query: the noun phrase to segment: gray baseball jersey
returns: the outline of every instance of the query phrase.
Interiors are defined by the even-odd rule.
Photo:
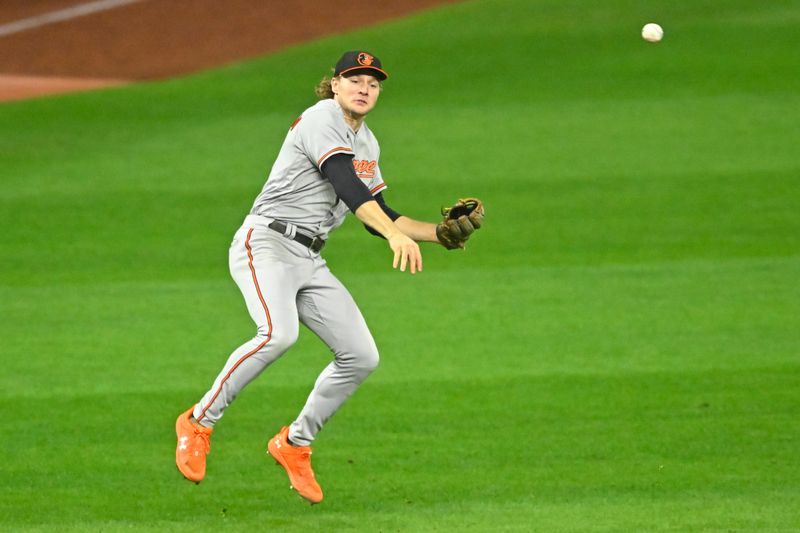
[[[305,111],[293,124],[288,133],[261,193],[256,199],[251,213],[274,219],[290,222],[321,238],[326,238],[329,232],[341,225],[348,211],[347,206],[338,199],[331,183],[319,171],[326,159],[336,154],[353,154],[353,163],[358,176],[370,191],[373,196],[387,187],[382,178],[379,163],[380,149],[376,138],[364,122],[356,133],[346,123],[340,106],[331,98],[319,102]]]

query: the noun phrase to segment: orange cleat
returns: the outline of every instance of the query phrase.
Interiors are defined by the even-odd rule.
[[[267,450],[279,465],[283,467],[288,475],[292,489],[296,490],[301,496],[313,504],[321,502],[323,498],[322,490],[316,481],[311,465],[310,459],[312,452],[310,447],[292,446],[288,441],[288,427],[283,427],[279,433],[269,440]]]
[[[204,478],[206,469],[206,456],[210,451],[210,439],[213,429],[203,427],[191,421],[194,406],[177,417],[176,426],[177,441],[176,454],[176,465],[186,479],[199,483]]]

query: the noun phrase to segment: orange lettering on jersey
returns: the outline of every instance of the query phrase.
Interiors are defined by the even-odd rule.
[[[293,130],[295,126],[299,123],[302,118],[302,114],[301,116],[298,116],[292,124],[291,123],[290,130]]]
[[[359,160],[353,159],[353,165],[355,170],[358,177],[362,179],[370,179],[374,178],[375,174],[375,169],[377,165],[377,161],[375,160],[370,161],[366,160]]]

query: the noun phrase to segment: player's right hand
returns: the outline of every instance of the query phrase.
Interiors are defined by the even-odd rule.
[[[389,245],[394,253],[393,266],[395,269],[399,267],[401,272],[405,272],[407,265],[412,275],[418,271],[422,271],[422,259],[421,252],[417,243],[413,240],[401,232],[397,232],[391,236],[388,240]]]

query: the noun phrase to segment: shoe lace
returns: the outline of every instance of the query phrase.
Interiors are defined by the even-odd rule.
[[[309,450],[304,450],[300,452],[298,464],[300,472],[303,477],[308,477],[313,479],[315,477],[311,465],[311,458],[312,452]]]
[[[207,455],[210,451],[210,443],[209,434],[198,430],[195,430],[195,437],[199,439],[202,442],[203,450]]]

